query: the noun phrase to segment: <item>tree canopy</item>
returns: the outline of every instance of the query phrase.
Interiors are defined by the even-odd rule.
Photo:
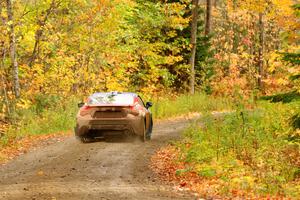
[[[190,58],[192,50],[191,31],[193,5],[191,0],[170,1],[98,0],[87,1],[77,0],[13,1],[7,0],[0,3],[1,21],[0,25],[1,91],[1,109],[5,114],[17,97],[20,104],[34,103],[35,96],[39,94],[67,96],[71,95],[84,96],[96,91],[137,91],[151,96],[168,93],[183,93],[189,90],[189,81],[191,77]],[[196,0],[198,8],[197,25],[197,41],[195,57],[195,90],[217,95],[230,95],[238,86],[246,96],[258,89],[257,79],[261,80],[264,94],[294,90],[299,91],[299,43],[298,27],[299,5],[290,0],[278,1],[280,0],[249,1],[233,0],[210,2],[210,12],[206,12],[206,2]]]

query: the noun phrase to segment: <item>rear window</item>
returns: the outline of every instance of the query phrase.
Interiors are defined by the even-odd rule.
[[[94,94],[89,97],[87,103],[89,105],[127,105],[132,105],[134,101],[134,99],[132,95],[124,94],[120,94],[104,93],[100,93],[98,94]]]

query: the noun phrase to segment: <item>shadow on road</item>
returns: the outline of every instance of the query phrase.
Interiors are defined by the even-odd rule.
[[[109,143],[143,143],[139,137],[137,136],[128,135],[120,134],[117,134],[113,135],[105,135],[100,137],[96,137],[90,140],[88,143],[102,143],[100,142]]]

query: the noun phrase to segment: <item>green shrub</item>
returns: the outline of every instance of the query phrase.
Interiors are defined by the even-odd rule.
[[[299,101],[300,99],[300,94],[296,91],[292,91],[287,93],[282,93],[268,96],[264,96],[260,98],[263,100],[270,100],[272,102],[278,102],[289,103],[293,101]]]

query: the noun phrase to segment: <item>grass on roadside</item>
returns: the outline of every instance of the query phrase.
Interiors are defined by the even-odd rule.
[[[247,111],[241,106],[237,108],[236,112],[222,117],[215,117],[208,114],[198,122],[191,125],[185,132],[185,140],[176,144],[180,151],[179,161],[186,163],[187,169],[196,173],[204,180],[217,180],[218,190],[224,196],[230,197],[236,191],[242,191],[243,194],[254,194],[254,196],[265,195],[277,195],[295,198],[300,196],[300,134],[299,129],[292,127],[291,122],[292,117],[299,112],[300,106],[299,101],[286,104],[279,103],[273,104],[265,102],[261,102],[258,109],[251,111]]]
[[[229,99],[218,97],[209,96],[201,93],[197,93],[194,95],[187,95],[189,94],[179,96],[175,99],[171,99],[165,98],[158,100],[154,98],[154,104],[151,109],[153,114],[154,119],[162,119],[167,118],[174,117],[190,113],[201,113],[213,111],[231,110],[233,106],[231,101]]]

